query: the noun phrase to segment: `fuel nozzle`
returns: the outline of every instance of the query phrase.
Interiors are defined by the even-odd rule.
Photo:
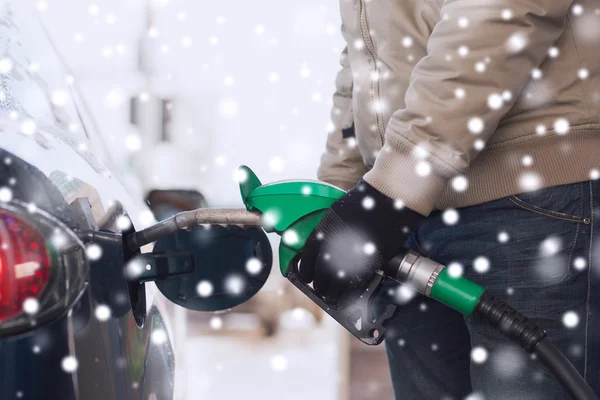
[[[430,259],[410,250],[404,249],[382,267],[381,274],[387,278],[406,285],[425,296],[433,298],[466,315],[471,315],[485,289],[481,286],[460,276],[452,276],[444,265]]]

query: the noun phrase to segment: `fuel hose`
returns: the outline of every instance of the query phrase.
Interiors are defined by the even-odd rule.
[[[444,266],[436,262],[411,251],[407,251],[391,259],[382,269],[383,275],[394,280],[408,285],[417,291],[442,303],[467,316],[476,315],[513,341],[517,343],[525,350],[530,353],[536,354],[538,359],[543,363],[574,400],[598,400],[598,397],[587,383],[565,356],[556,348],[546,336],[546,332],[535,323],[504,302],[495,298],[481,286],[461,276],[452,276]]]

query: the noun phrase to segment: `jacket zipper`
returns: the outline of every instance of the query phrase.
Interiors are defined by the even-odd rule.
[[[384,143],[385,131],[383,125],[383,117],[380,109],[381,107],[379,87],[379,77],[380,73],[377,61],[376,50],[370,35],[366,15],[366,7],[365,0],[360,0],[360,24],[361,36],[374,65],[373,73],[369,80],[371,80],[370,91],[372,105],[375,111],[377,128],[381,141],[382,147]]]

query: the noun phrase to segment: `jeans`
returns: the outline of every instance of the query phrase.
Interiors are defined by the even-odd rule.
[[[505,301],[545,329],[549,338],[569,359],[596,392],[600,391],[600,181],[590,181],[542,189],[456,210],[460,219],[455,223],[442,211],[434,211],[409,239],[405,246],[462,273],[468,278],[483,286],[496,297]],[[395,283],[387,282],[375,301],[378,306],[392,302],[399,305],[395,316],[389,321],[386,343],[390,371],[396,400],[453,399],[518,400],[533,400],[570,399],[541,363],[477,318],[468,318],[432,300],[399,288]]]

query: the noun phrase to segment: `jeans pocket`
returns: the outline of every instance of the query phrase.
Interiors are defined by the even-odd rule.
[[[533,191],[510,196],[508,198],[513,204],[525,210],[549,217],[557,219],[575,222],[582,222],[589,223],[588,219],[583,217],[583,196],[582,183],[571,184],[545,188]]]

